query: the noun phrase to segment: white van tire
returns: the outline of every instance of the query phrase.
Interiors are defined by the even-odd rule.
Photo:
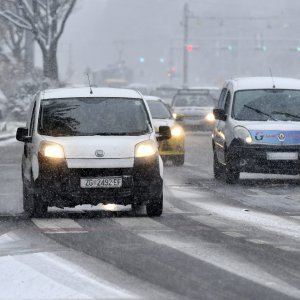
[[[23,207],[24,211],[28,216],[29,217],[40,217],[44,216],[47,212],[48,205],[42,201],[42,196],[38,195],[34,193],[30,193],[28,188],[23,182]]]
[[[153,201],[147,204],[146,205],[146,210],[148,217],[157,217],[161,216],[161,215],[163,211],[163,194],[162,194],[158,197],[160,198],[155,200],[157,201]]]
[[[34,207],[34,195],[29,193],[28,189],[24,183],[23,184],[23,209],[26,214],[30,217],[33,215]]]
[[[221,178],[223,173],[224,173],[224,169],[223,165],[220,164],[217,157],[216,153],[214,150],[213,163],[213,169],[214,177],[215,179],[219,179]]]
[[[239,180],[240,176],[240,171],[232,168],[230,163],[227,163],[226,167],[225,168],[225,179],[226,183],[230,184],[234,184]]]

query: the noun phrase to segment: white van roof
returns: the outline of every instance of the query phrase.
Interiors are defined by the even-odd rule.
[[[285,89],[300,90],[300,80],[298,79],[291,78],[275,77],[247,77],[243,78],[235,78],[227,81],[226,83],[232,82],[233,86],[233,90],[240,90],[261,89],[272,89],[274,84],[276,89]]]
[[[142,99],[141,94],[136,91],[129,89],[106,88],[92,88],[93,94],[90,94],[90,88],[88,87],[80,88],[67,88],[49,89],[42,92],[41,95],[42,99],[54,99],[61,98],[84,97],[82,98],[91,97],[101,97],[122,98],[127,98]]]

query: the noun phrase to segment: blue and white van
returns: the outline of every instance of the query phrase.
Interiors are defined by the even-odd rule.
[[[240,172],[264,173],[287,174],[295,175],[300,173],[300,163],[299,159],[300,145],[300,80],[287,78],[269,77],[254,77],[250,78],[239,78],[226,81],[223,87],[217,106],[214,110],[214,115],[217,120],[213,129],[212,138],[212,144],[214,155],[214,178],[219,178],[224,174],[226,182],[232,183],[239,179]]]

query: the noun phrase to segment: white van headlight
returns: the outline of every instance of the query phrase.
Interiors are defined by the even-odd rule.
[[[148,140],[137,144],[135,147],[135,157],[139,158],[151,156],[157,153],[158,152],[158,148],[156,143],[152,140]]]
[[[45,157],[52,158],[65,158],[64,151],[63,147],[61,145],[53,143],[43,143],[41,146],[41,152]]]
[[[241,126],[238,126],[234,128],[234,137],[240,139],[248,144],[251,144],[252,142],[252,138],[250,133],[246,128]]]

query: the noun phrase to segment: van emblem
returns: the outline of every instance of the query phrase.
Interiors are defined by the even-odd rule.
[[[105,154],[103,150],[96,150],[95,153],[96,157],[104,157]]]
[[[255,137],[256,140],[259,141],[263,140],[264,136],[263,132],[256,132]]]
[[[284,133],[280,133],[278,136],[278,140],[282,142],[285,140],[285,134]]]

